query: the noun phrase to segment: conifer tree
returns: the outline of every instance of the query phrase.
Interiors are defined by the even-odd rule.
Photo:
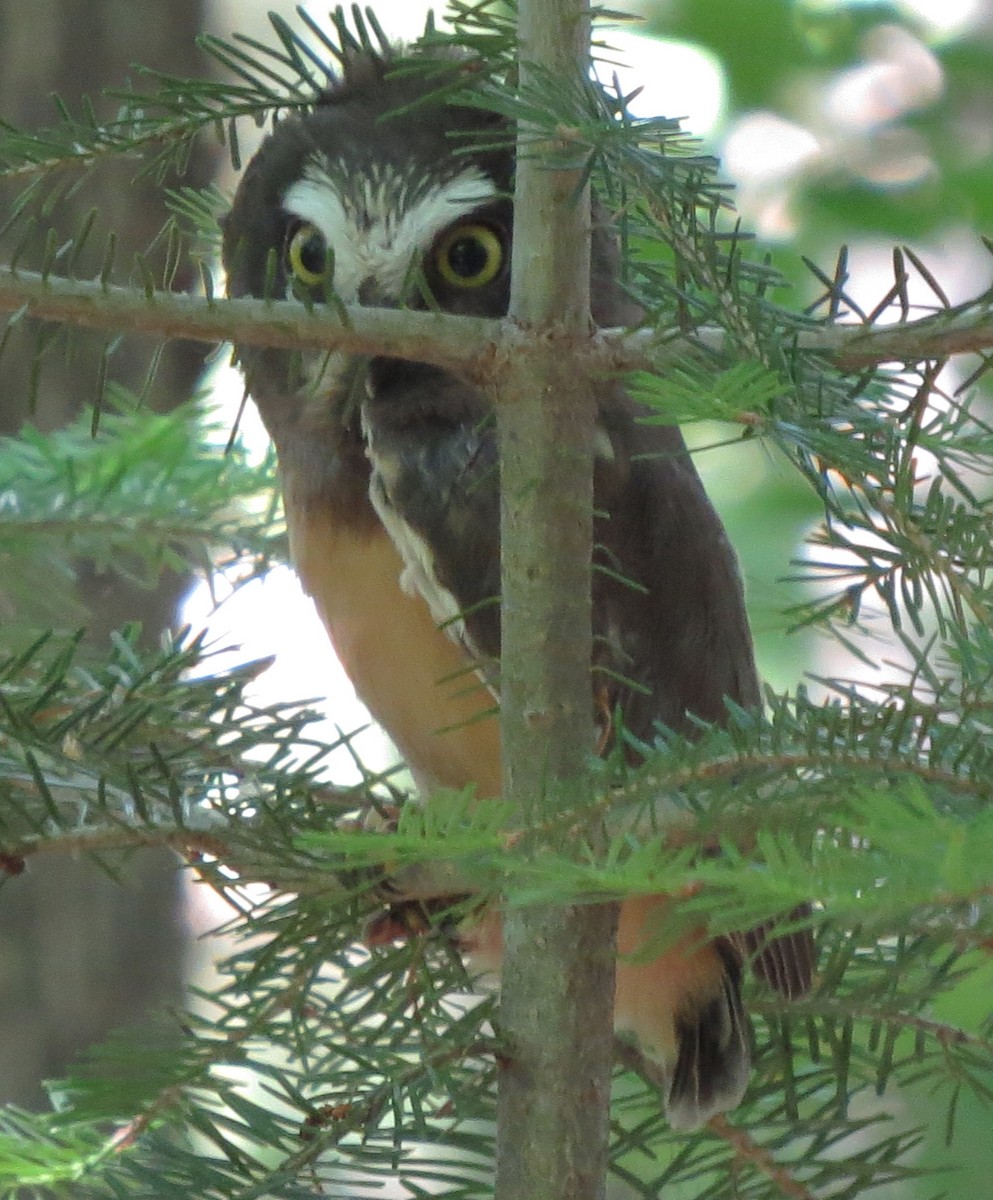
[[[970,1026],[941,1019],[944,998],[988,978],[993,812],[991,557],[986,489],[993,434],[968,385],[951,397],[935,391],[939,366],[968,351],[986,367],[993,336],[988,295],[954,308],[918,257],[898,251],[892,288],[868,314],[847,295],[844,263],[813,269],[823,293],[807,312],[783,304],[779,276],[739,230],[717,167],[673,120],[634,120],[622,92],[588,84],[579,44],[561,36],[583,13],[574,0],[521,0],[513,17],[499,3],[451,1],[452,34],[425,33],[472,55],[485,97],[553,151],[567,145],[571,167],[620,213],[629,281],[650,317],[639,330],[570,331],[575,370],[631,372],[644,399],[664,421],[721,420],[734,438],[761,439],[799,473],[823,513],[807,570],[832,586],[794,617],[850,640],[867,598],[882,601],[912,668],[873,692],[837,677],[817,692],[768,693],[765,713],[743,712],[689,740],[661,729],[642,766],[581,764],[590,782],[542,808],[527,777],[499,804],[450,793],[407,804],[389,777],[344,790],[328,782],[305,704],[258,706],[245,696],[252,669],[211,671],[211,649],[193,635],[151,653],[125,628],[102,661],[85,653],[37,582],[66,549],[154,574],[165,564],[239,555],[253,570],[283,551],[271,473],[205,445],[189,412],[163,417],[137,409],[111,385],[115,339],[135,335],[401,354],[479,376],[496,345],[537,374],[555,369],[547,348],[510,324],[438,314],[330,306],[303,314],[286,300],[221,300],[208,266],[224,197],[192,188],[168,193],[165,275],[152,273],[146,249],[105,240],[100,276],[81,280],[75,266],[97,223],[57,227],[58,195],[106,155],[134,158],[151,175],[181,165],[193,137],[219,135],[239,162],[239,126],[310,106],[345,48],[383,39],[371,11],[274,22],[272,43],[205,37],[201,46],[228,70],[226,82],[152,76],[119,96],[120,116],[109,124],[66,110],[46,133],[2,129],[0,169],[24,188],[0,229],[0,310],[9,313],[0,351],[26,313],[44,320],[37,367],[82,324],[108,331],[92,420],[49,438],[31,432],[0,447],[0,598],[13,619],[0,636],[0,864],[6,890],[58,848],[88,856],[95,870],[124,871],[136,846],[169,846],[194,876],[232,905],[221,983],[161,1019],[159,1041],[122,1032],[51,1088],[52,1112],[0,1116],[0,1195],[235,1198],[367,1195],[390,1184],[411,1195],[480,1196],[516,1197],[561,1195],[556,1165],[579,1144],[598,1144],[609,1116],[555,1080],[563,1062],[543,1057],[532,1078],[506,1085],[501,1066],[522,1044],[522,1004],[560,1038],[598,1038],[615,1063],[607,1171],[617,1195],[810,1200],[862,1196],[890,1181],[910,1188],[921,1130],[886,1114],[889,1098],[934,1093],[963,1160],[979,1152],[982,1136],[958,1115],[990,1100],[993,1060],[989,1004]],[[619,896],[678,893],[686,920],[721,935],[813,902],[820,957],[816,990],[792,1007],[755,993],[756,1075],[742,1106],[691,1135],[667,1128],[652,1063],[587,1013],[541,1010],[543,960],[525,944],[536,922],[563,971],[578,969],[569,943]],[[446,931],[482,901],[503,903],[517,932],[516,994],[478,994]],[[428,936],[367,947],[385,895],[415,898],[438,916]],[[504,701],[507,730],[530,702],[556,703],[524,669]],[[526,1145],[538,1087],[560,1130],[545,1146]],[[176,264],[192,254],[202,265],[203,295],[171,293]],[[916,271],[933,289],[932,312],[910,316],[906,281]],[[40,272],[18,268],[28,245],[45,248]],[[540,456],[542,413],[523,414],[539,432],[525,442]],[[518,187],[540,189],[557,175],[547,170]],[[553,233],[519,217],[523,238]],[[602,830],[576,852],[576,829]]]

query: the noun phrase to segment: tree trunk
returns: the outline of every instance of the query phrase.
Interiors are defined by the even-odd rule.
[[[547,357],[508,371],[498,408],[501,484],[501,722],[505,791],[528,827],[546,820],[567,790],[575,798],[586,786],[587,761],[595,740],[590,692],[594,402],[590,383],[566,367],[549,337]],[[500,1020],[506,1055],[499,1086],[496,1198],[504,1200],[603,1200],[607,1165],[616,917],[613,906],[558,906],[506,913]],[[581,169],[550,169],[527,141],[534,131],[519,131],[510,316],[524,327],[583,335],[589,328],[590,207]],[[519,7],[521,85],[552,76],[568,80],[586,70],[590,15],[581,0],[521,0]],[[593,829],[577,831],[577,841],[597,836]]]

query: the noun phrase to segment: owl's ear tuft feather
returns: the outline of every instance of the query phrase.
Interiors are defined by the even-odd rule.
[[[357,45],[347,45],[342,48],[340,59],[340,73],[334,84],[319,95],[316,102],[318,107],[347,103],[356,92],[376,87],[382,83],[401,52],[400,46],[385,47],[380,53]]]
[[[350,43],[343,44],[339,54],[340,71],[334,83],[316,97],[315,108],[328,108],[347,105],[358,96],[366,97],[377,92],[385,85],[390,85],[399,102],[388,110],[390,116],[399,116],[419,105],[451,102],[485,72],[485,63],[463,47],[433,40],[410,44],[385,42],[380,48]],[[493,123],[502,124],[504,119],[494,112]]]
[[[382,82],[388,72],[404,51],[400,44],[386,46],[377,51],[367,48],[345,48],[340,65],[343,83],[347,86],[363,87]]]

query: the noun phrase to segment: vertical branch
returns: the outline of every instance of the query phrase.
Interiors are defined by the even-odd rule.
[[[563,794],[579,790],[595,738],[590,687],[593,393],[589,383],[569,360],[569,339],[589,332],[590,206],[580,166],[550,160],[557,147],[536,145],[534,130],[519,131],[510,317],[537,335],[531,351],[517,361],[498,404],[502,499],[502,635],[501,696],[505,791],[528,825],[538,822]],[[501,1022],[509,1056],[501,1077],[496,1200],[593,1200],[604,1195],[607,1154],[615,915],[611,906],[513,910],[506,917]],[[590,20],[583,0],[521,0],[519,7],[521,85],[587,71]]]

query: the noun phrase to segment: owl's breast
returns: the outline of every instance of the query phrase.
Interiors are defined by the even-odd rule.
[[[473,638],[462,601],[441,578],[435,549],[395,503],[392,493],[394,485],[402,491],[404,464],[394,448],[382,452],[379,440],[368,430],[367,453],[372,469],[369,491],[370,502],[405,564],[399,580],[402,590],[412,596],[420,596],[428,608],[437,626],[465,651],[469,661],[484,681],[489,681],[495,697],[496,668],[491,668]]]
[[[456,597],[438,580],[431,548],[395,507],[389,496],[384,478],[377,469],[375,462],[369,493],[373,507],[404,563],[400,579],[401,589],[409,595],[420,595],[427,605],[436,623],[443,628],[457,641],[464,642],[466,636],[465,623]]]
[[[499,724],[492,697],[478,679],[465,652],[442,630],[422,596],[407,593],[400,582],[407,566],[383,525],[343,523],[331,506],[315,503],[286,505],[293,560],[305,590],[311,595],[339,658],[360,699],[389,734],[424,791],[442,786],[460,788],[474,782],[481,796],[500,794]]]

